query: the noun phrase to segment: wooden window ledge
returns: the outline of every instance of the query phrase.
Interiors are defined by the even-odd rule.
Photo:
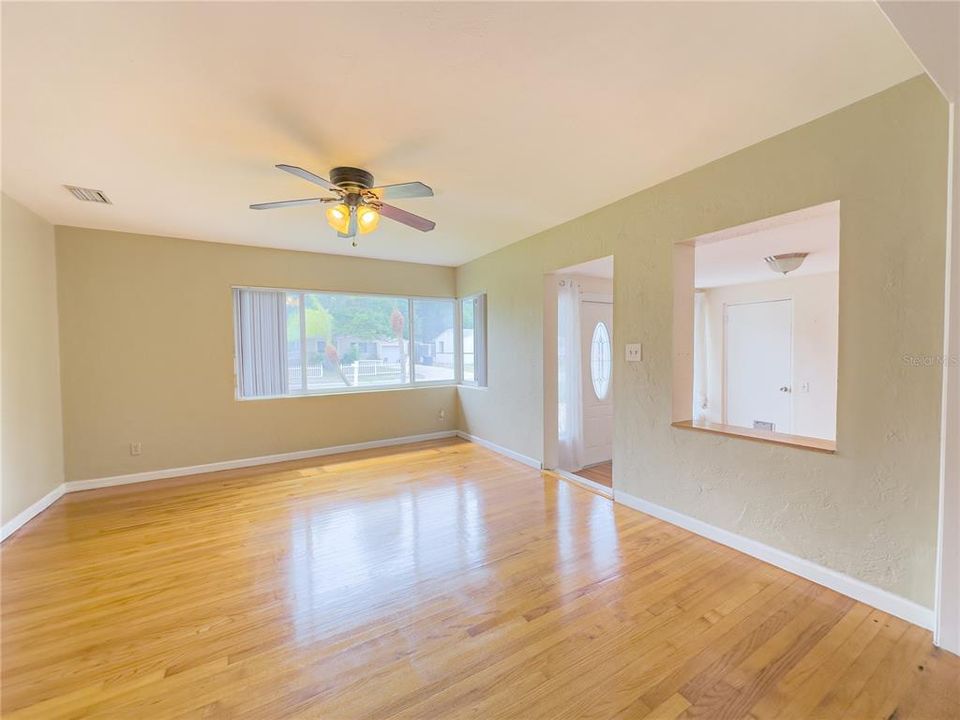
[[[711,433],[732,437],[738,437],[759,442],[811,450],[818,452],[832,454],[836,452],[836,441],[793,435],[757,429],[739,427],[717,423],[697,422],[687,420],[672,422],[672,427]]]

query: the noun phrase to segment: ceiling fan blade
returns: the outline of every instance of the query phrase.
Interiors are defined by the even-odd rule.
[[[427,232],[432,230],[437,226],[435,222],[406,211],[391,205],[383,203],[380,208],[381,215],[393,220],[414,228],[423,232]]]
[[[340,198],[305,198],[301,199],[250,204],[250,209],[260,210],[284,207],[288,207],[317,204],[336,201]]]
[[[404,224],[423,232],[429,232],[434,229],[437,225],[433,220],[428,220],[419,216],[401,209],[385,203],[380,203],[380,214],[391,219]]]
[[[411,198],[422,197],[430,197],[434,195],[432,188],[421,182],[420,181],[388,185],[376,187],[371,190],[380,197],[386,199]]]
[[[279,164],[274,167],[321,186],[329,190],[342,190],[337,185],[300,167],[283,164]]]

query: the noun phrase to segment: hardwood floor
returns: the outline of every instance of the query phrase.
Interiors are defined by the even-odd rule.
[[[605,462],[596,464],[582,469],[575,474],[607,488],[612,488],[612,461]]]
[[[68,495],[2,545],[2,709],[5,718],[431,718],[750,718],[942,719],[959,716],[960,660],[932,648],[930,633],[759,561],[462,441],[444,441],[244,470]]]

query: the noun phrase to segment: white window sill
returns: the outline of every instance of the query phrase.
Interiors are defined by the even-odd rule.
[[[385,387],[347,388],[329,391],[269,396],[247,397],[234,396],[238,402],[252,402],[268,400],[290,400],[302,398],[309,398],[391,392],[431,389],[446,387],[450,388],[459,387],[455,381],[429,383],[423,382],[419,383]]]

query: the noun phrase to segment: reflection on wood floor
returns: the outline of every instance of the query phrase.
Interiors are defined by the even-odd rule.
[[[331,718],[709,718],[841,718],[853,720],[958,717],[958,659],[933,649],[929,632],[727,548],[466,442],[450,440],[67,495],[2,545],[2,709],[5,718]]]

